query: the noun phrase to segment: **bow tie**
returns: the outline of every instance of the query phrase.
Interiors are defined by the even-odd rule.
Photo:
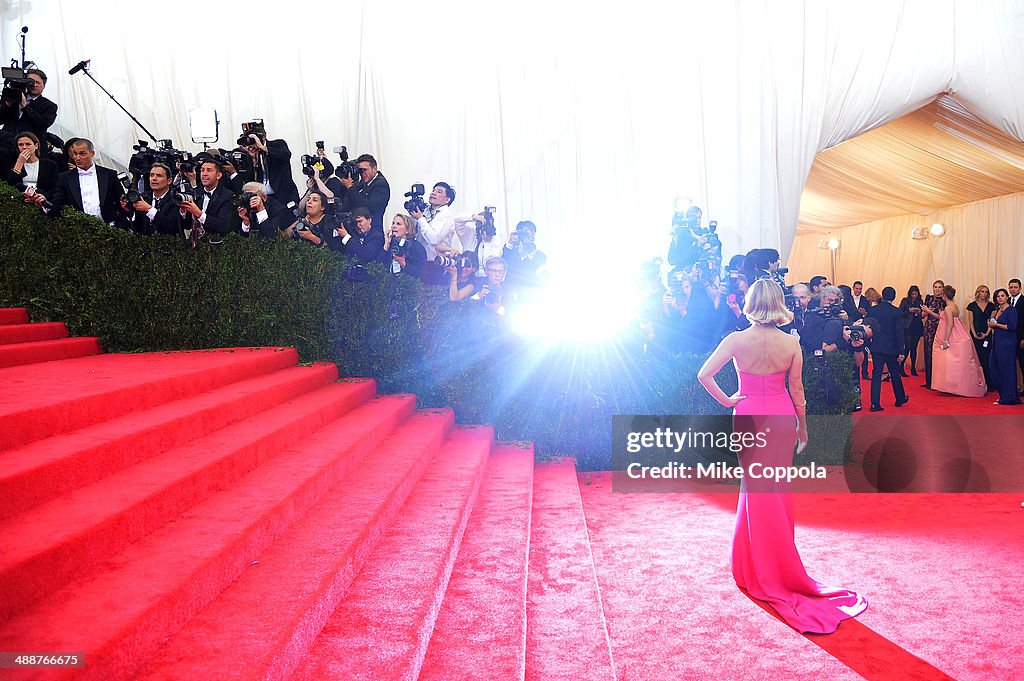
[[[80,176],[95,176],[95,165],[88,170],[77,169]]]
[[[211,198],[212,200],[213,194],[214,193],[206,190],[203,190],[203,195],[204,193],[207,198]]]

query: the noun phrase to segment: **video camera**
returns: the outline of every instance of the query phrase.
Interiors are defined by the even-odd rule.
[[[27,96],[28,90],[32,83],[28,76],[27,70],[13,66],[11,67],[0,67],[0,71],[4,80],[2,94],[0,94],[0,106],[11,108],[16,108],[20,106],[22,95]]]
[[[427,209],[427,204],[422,200],[425,193],[425,188],[423,184],[413,184],[409,192],[404,194],[409,200],[404,203],[404,208],[408,213],[417,212],[425,212]]]
[[[248,146],[253,145],[249,135],[255,135],[265,144],[267,136],[263,119],[253,119],[255,120],[241,123],[242,134],[239,137],[236,143],[239,146]]]
[[[196,164],[192,154],[174,148],[172,140],[168,139],[158,140],[158,148],[149,148],[149,143],[145,140],[139,140],[138,144],[132,147],[135,152],[129,160],[128,171],[133,177],[147,176],[154,163],[163,163],[174,171],[189,172],[195,170]]]
[[[477,221],[476,226],[476,237],[478,241],[482,241],[482,235],[486,233],[493,237],[496,235],[496,228],[494,218],[496,210],[495,206],[485,206],[483,210],[480,214],[483,218],[483,222]]]

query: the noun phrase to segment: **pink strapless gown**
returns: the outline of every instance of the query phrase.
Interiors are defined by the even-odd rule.
[[[834,632],[842,620],[859,615],[867,606],[867,600],[853,591],[823,585],[808,576],[794,543],[794,522],[792,496],[784,483],[751,479],[745,476],[742,482],[732,549],[731,567],[737,585],[756,599],[767,602],[791,626],[800,632],[825,634]],[[740,394],[747,396],[735,406],[734,419],[736,430],[762,432],[769,428],[767,447],[747,449],[740,454],[740,463],[746,470],[755,462],[774,467],[792,465],[797,426],[792,400],[786,388],[786,374],[757,375],[739,372]]]
[[[987,386],[973,341],[959,317],[953,317],[953,328],[949,338],[950,347],[944,350],[941,347],[946,331],[946,321],[944,315],[939,321],[933,345],[932,356],[932,375],[931,386],[933,390],[969,397],[984,397],[987,392]]]

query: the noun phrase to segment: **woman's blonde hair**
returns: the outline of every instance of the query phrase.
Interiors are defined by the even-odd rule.
[[[789,323],[793,318],[793,313],[785,306],[785,296],[780,284],[768,279],[758,279],[753,282],[748,289],[745,297],[744,314],[751,323],[764,325],[773,324],[777,325]]]
[[[872,303],[876,303],[881,300],[881,296],[877,290],[873,287],[869,287],[868,289],[864,291],[864,297]]]
[[[400,213],[395,216],[402,220],[406,227],[407,231],[407,239],[416,239],[416,223],[410,216]],[[390,226],[386,229],[390,232]]]

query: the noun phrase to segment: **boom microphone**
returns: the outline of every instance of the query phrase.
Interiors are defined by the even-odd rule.
[[[91,61],[90,59],[81,61],[71,69],[68,72],[69,75],[73,75],[82,70],[86,68]]]

